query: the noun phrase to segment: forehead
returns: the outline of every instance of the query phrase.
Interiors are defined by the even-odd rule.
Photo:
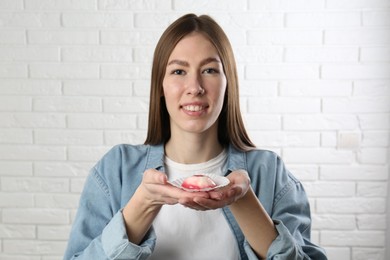
[[[197,32],[192,32],[181,39],[176,45],[172,51],[169,60],[175,58],[186,57],[190,57],[194,58],[202,56],[218,57],[218,52],[216,48],[210,40],[205,36],[201,33]]]

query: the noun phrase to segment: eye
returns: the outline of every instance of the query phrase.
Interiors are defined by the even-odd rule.
[[[208,68],[202,71],[204,72],[201,73],[206,74],[215,74],[220,72],[216,69],[212,68]]]
[[[177,70],[173,70],[171,73],[171,74],[176,75],[184,75],[185,73],[185,71],[180,69],[175,69]]]

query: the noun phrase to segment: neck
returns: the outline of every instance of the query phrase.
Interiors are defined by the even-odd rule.
[[[166,143],[165,148],[165,152],[167,157],[174,161],[179,163],[190,164],[200,163],[205,162],[217,156],[222,152],[223,148],[221,144],[218,141],[217,135],[197,134],[189,134],[189,133],[184,136],[172,135],[170,140]]]

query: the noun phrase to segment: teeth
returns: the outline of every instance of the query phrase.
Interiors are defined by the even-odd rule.
[[[182,108],[188,111],[194,112],[199,111],[203,109],[203,106],[190,105],[186,106],[185,106]]]

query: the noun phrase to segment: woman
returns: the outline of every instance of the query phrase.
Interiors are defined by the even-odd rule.
[[[106,154],[91,171],[84,188],[64,259],[264,259],[326,259],[324,251],[310,242],[311,219],[309,205],[301,183],[287,171],[279,157],[272,152],[255,149],[245,130],[239,109],[238,80],[232,49],[224,32],[211,17],[188,14],[175,21],[162,35],[156,47],[153,61],[148,132],[144,145],[118,145]],[[200,172],[221,175],[229,179],[229,185],[212,191],[189,192],[169,184],[173,180],[190,176]]]

